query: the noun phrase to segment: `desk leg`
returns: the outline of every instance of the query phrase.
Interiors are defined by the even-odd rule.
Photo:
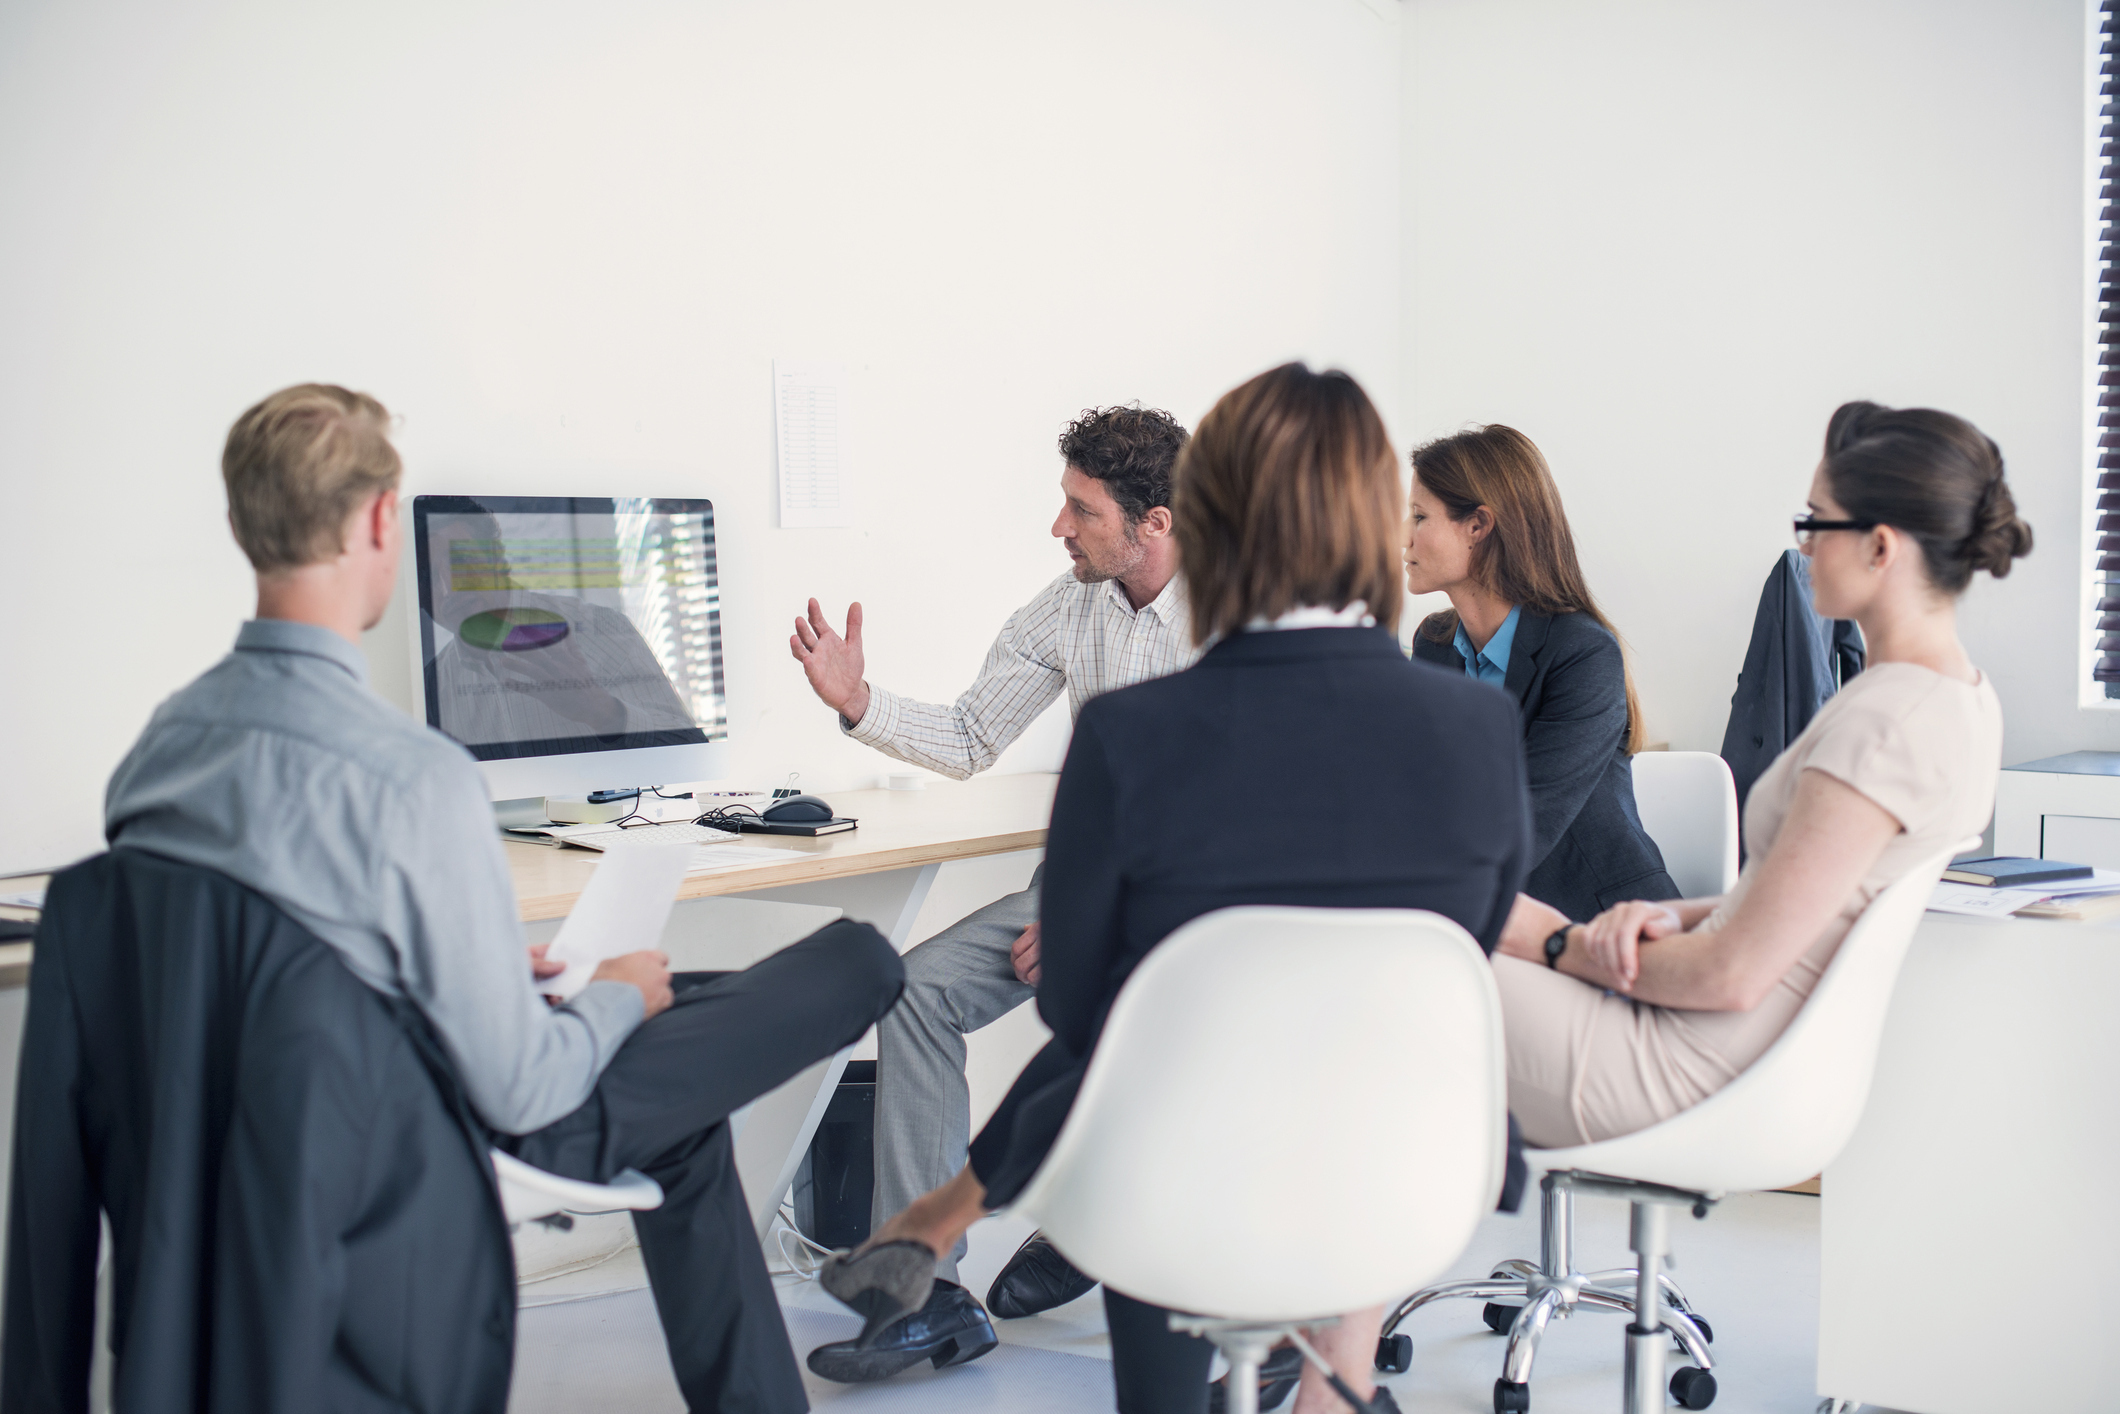
[[[786,886],[732,896],[838,907],[845,917],[870,923],[883,932],[898,952],[907,950],[910,932],[942,866],[937,862],[908,868]]]
[[[736,1162],[759,1236],[763,1242],[839,1082],[852,1046],[808,1069],[747,1107],[735,1138]],[[837,906],[850,918],[872,922],[900,953],[906,950],[913,925],[941,867],[937,862],[909,868],[761,891],[742,897]]]

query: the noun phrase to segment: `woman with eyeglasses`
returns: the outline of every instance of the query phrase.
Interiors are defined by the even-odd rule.
[[[1452,608],[1424,619],[1413,639],[1413,656],[1503,688],[1516,703],[1521,717],[1534,830],[1531,873],[1523,892],[1571,917],[1588,917],[1626,900],[1667,897],[1677,891],[1658,849],[1641,824],[1633,791],[1631,759],[1644,740],[1641,714],[1619,640],[1589,591],[1555,481],[1539,448],[1519,430],[1496,424],[1429,442],[1415,450],[1402,562],[1409,594],[1446,593]]]
[[[1733,891],[1721,898],[1622,903],[1585,922],[1526,900],[1513,912],[1494,963],[1507,1030],[1510,1104],[1530,1145],[1561,1148],[1645,1129],[1705,1099],[1756,1061],[1795,1017],[1862,909],[1910,868],[1982,830],[1992,811],[2003,724],[1996,693],[1958,640],[1955,603],[1976,569],[2000,578],[2032,547],[2031,529],[2017,516],[1998,447],[1970,423],[1944,412],[1852,402],[1834,413],[1798,533],[1820,615],[1858,621],[1867,645],[1870,665],[1831,700],[1752,788],[1743,817],[1748,861]]]

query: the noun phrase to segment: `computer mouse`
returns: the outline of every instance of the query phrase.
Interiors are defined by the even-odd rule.
[[[775,802],[763,812],[762,818],[768,822],[783,823],[822,823],[834,818],[833,808],[821,798],[806,794],[791,797]]]

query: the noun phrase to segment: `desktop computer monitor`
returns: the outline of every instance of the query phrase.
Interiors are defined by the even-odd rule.
[[[705,499],[421,495],[413,500],[419,694],[427,723],[461,743],[475,756],[496,802],[718,778],[727,775],[728,736],[713,506]]]

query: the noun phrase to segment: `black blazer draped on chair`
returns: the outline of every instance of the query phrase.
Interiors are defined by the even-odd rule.
[[[1217,644],[1192,669],[1096,697],[1080,714],[1056,796],[1042,883],[1039,1010],[1054,1034],[973,1145],[972,1166],[996,1206],[1021,1189],[1055,1139],[1109,1009],[1133,969],[1173,929],[1212,910],[1241,905],[1420,908],[1451,917],[1491,953],[1530,863],[1531,833],[1519,729],[1507,698],[1492,687],[1409,660],[1381,629],[1323,628],[1240,633]]]
[[[15,1414],[86,1409],[101,1209],[113,1231],[117,1408],[177,1411],[424,1411],[502,1414],[507,1399],[516,1305],[513,1259],[482,1132],[422,1018],[354,978],[334,952],[260,895],[212,872],[122,848],[61,872],[51,883],[32,967],[13,1149],[0,1410]]]
[[[1801,733],[1847,678],[1862,672],[1867,652],[1858,627],[1853,621],[1823,619],[1815,610],[1807,559],[1799,549],[1784,551],[1763,587],[1720,753],[1731,769],[1740,811],[1757,779]]]
[[[1628,724],[1623,656],[1614,634],[1583,613],[1545,615],[1525,608],[1520,613],[1506,671],[1505,690],[1519,703],[1534,833],[1531,871],[1523,892],[1582,922],[1615,904],[1634,899],[1662,900],[1678,896],[1658,849],[1640,824],[1626,744]],[[1455,614],[1440,614],[1425,621],[1413,641],[1414,657],[1462,675],[1465,665],[1454,644]]]

